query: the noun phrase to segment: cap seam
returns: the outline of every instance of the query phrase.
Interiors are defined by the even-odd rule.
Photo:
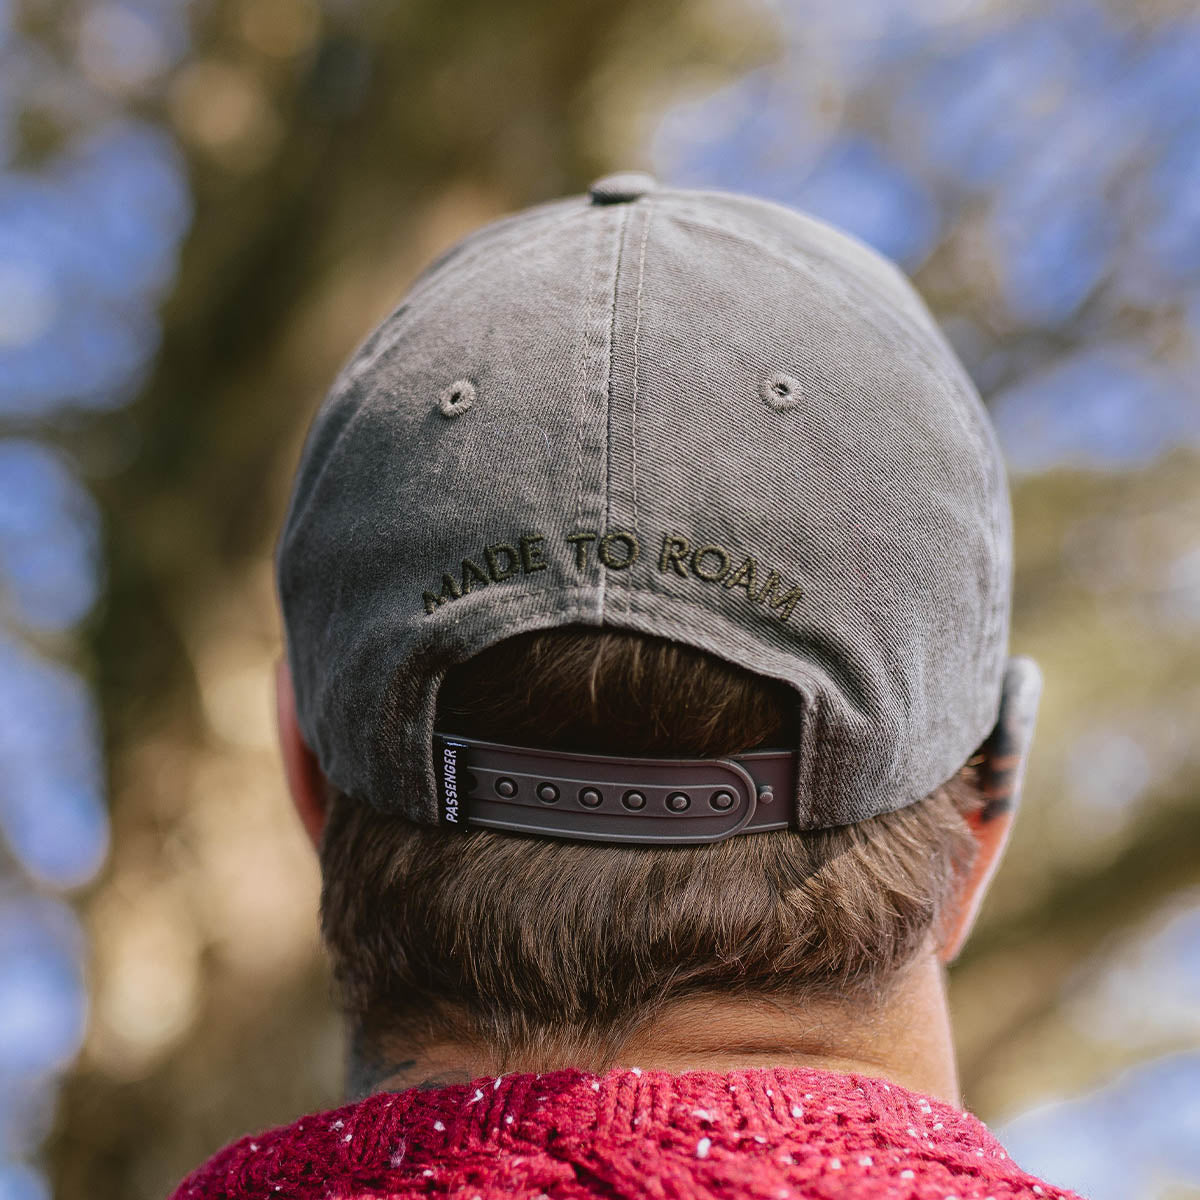
[[[653,204],[647,201],[640,245],[632,354],[631,420],[631,484],[632,528],[634,536],[638,536],[637,431],[639,372],[639,349],[647,243],[653,214]],[[626,589],[626,611],[631,603],[632,586]]]
[[[579,361],[584,368],[590,365],[593,318],[590,308],[595,295],[602,262],[601,238],[605,230],[604,224],[596,223],[592,264],[589,272],[585,297],[586,315],[577,332],[577,345],[579,349]],[[575,516],[575,529],[581,529],[583,525],[583,499],[584,485],[583,462],[584,428],[588,415],[588,400],[592,382],[585,368],[582,373],[582,390],[580,408],[576,422],[576,459],[577,481]]]
[[[309,514],[322,481],[337,457],[337,451],[352,429],[360,423],[364,416],[365,406],[360,403],[355,405],[334,436],[332,443],[326,448],[315,474],[310,478],[304,478],[304,470],[308,460],[309,443],[320,437],[318,425],[324,425],[333,414],[333,409],[345,399],[347,390],[358,387],[358,379],[346,375],[343,390],[330,396],[331,408],[319,410],[305,438],[305,444],[301,451],[298,479],[305,485],[294,490],[277,545],[277,574],[281,582],[285,547],[293,544],[299,532],[307,528]]]
[[[608,361],[608,371],[606,391],[607,411],[605,457],[606,464],[605,477],[605,500],[604,527],[606,532],[611,527],[612,513],[612,474],[613,368],[619,285],[624,257],[628,223],[629,205],[622,205],[618,237],[618,251],[613,277],[609,332]],[[606,609],[607,599],[606,576],[602,573],[600,577],[599,609],[602,620]]]

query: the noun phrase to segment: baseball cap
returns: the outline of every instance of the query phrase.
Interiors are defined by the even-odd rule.
[[[343,793],[419,823],[523,829],[558,836],[697,842],[769,828],[809,829],[852,823],[916,802],[953,775],[995,726],[1005,673],[1011,578],[1010,506],[1001,455],[976,389],[919,297],[898,268],[852,237],[784,205],[732,192],[662,186],[641,171],[602,177],[586,193],[541,204],[479,228],[433,260],[341,371],[310,428],[278,547],[277,575],[300,729],[327,777]],[[688,644],[790,687],[796,696],[795,744],[723,760],[627,760],[473,742],[435,730],[438,690],[447,670],[504,638],[570,624],[631,631]]]

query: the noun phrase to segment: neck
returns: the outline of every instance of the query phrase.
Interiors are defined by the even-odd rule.
[[[678,1072],[693,1070],[725,1071],[757,1067],[806,1067],[878,1077],[958,1106],[960,1101],[942,970],[933,954],[927,954],[902,974],[879,1002],[866,1006],[829,1001],[798,1004],[767,998],[706,996],[687,998],[667,1007],[612,1054],[550,1051],[513,1060],[484,1045],[442,1040],[418,1047],[384,1037],[368,1044],[359,1036],[352,1040],[348,1086],[353,1097],[414,1087],[433,1088],[489,1076],[519,1072],[544,1072],[568,1066],[598,1073],[619,1065]]]

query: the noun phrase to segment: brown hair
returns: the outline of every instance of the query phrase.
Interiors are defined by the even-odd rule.
[[[856,1001],[876,997],[937,929],[957,885],[969,868],[975,845],[964,816],[981,802],[969,767],[923,801],[855,825],[809,832],[771,831],[699,847],[632,847],[534,838],[481,831],[451,836],[334,795],[322,850],[322,924],[344,1006],[360,1028],[488,1044],[505,1060],[553,1045],[613,1050],[670,1001],[708,992]],[[794,702],[790,690],[688,646],[630,633],[569,628],[512,637],[448,673],[439,698],[439,727],[464,735],[592,752],[710,756],[730,755],[786,738]]]

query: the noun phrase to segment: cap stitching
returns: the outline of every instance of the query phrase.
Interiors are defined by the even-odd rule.
[[[465,378],[458,380],[444,388],[437,397],[436,406],[442,415],[447,418],[455,418],[472,407],[476,398],[476,389],[470,380]]]
[[[575,514],[575,526],[580,529],[583,523],[582,508],[584,486],[583,481],[583,435],[585,420],[587,416],[587,395],[591,385],[591,379],[585,375],[583,381],[583,393],[584,405],[576,425],[576,443],[577,489]],[[600,249],[600,238],[598,236],[585,295],[586,302],[590,306],[595,293],[602,257]],[[587,345],[591,338],[584,338],[585,346],[584,360],[588,362]],[[603,225],[597,225],[597,235],[603,233],[604,229]]]
[[[608,373],[606,393],[608,410],[606,426],[605,529],[610,525],[612,516],[612,417],[613,413],[612,396],[613,368],[618,291],[624,254],[629,208],[623,204],[618,235],[618,250],[613,279],[608,355]],[[600,578],[600,616],[603,621],[606,597],[606,580],[603,573]]]
[[[783,371],[776,371],[761,381],[759,390],[761,398],[770,409],[779,412],[783,412],[798,406],[802,395],[802,388],[798,380]]]
[[[640,246],[633,344],[632,392],[631,413],[631,482],[632,504],[632,531],[636,535],[638,531],[637,452],[637,408],[639,377],[639,345],[644,284],[644,271],[648,236],[654,207],[648,203]],[[631,589],[627,588],[626,593],[628,610]]]

